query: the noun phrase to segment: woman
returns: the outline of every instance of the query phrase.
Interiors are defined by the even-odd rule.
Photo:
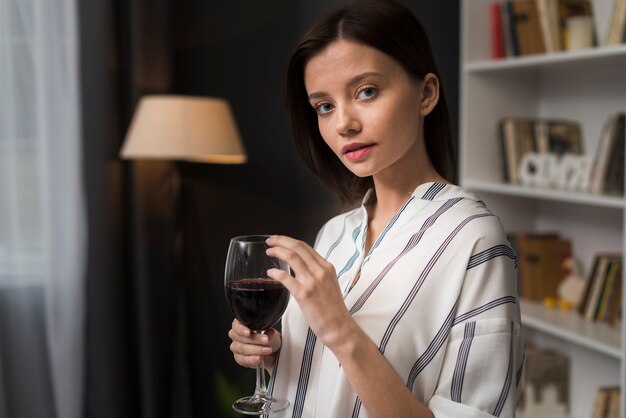
[[[520,318],[516,286],[515,254],[507,241],[500,222],[476,196],[453,184],[452,144],[447,109],[438,73],[425,31],[412,13],[394,2],[380,0],[356,3],[316,21],[292,55],[285,74],[285,94],[297,149],[304,162],[347,204],[360,201],[362,205],[330,220],[320,231],[314,249],[305,243],[286,236],[270,237],[268,254],[288,262],[296,276],[270,269],[269,276],[282,283],[293,295],[282,321],[282,337],[275,329],[265,335],[254,335],[235,320],[229,333],[235,361],[252,368],[263,358],[272,376],[271,389],[276,397],[289,399],[292,406],[277,417],[463,417],[514,416],[522,367],[522,350],[519,337]]]

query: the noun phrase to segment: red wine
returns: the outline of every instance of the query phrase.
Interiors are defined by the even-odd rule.
[[[276,281],[269,279],[245,279],[228,283],[226,287],[226,298],[233,313],[240,323],[255,331],[262,331],[274,325],[280,318],[286,308],[289,298],[289,292],[283,285]]]

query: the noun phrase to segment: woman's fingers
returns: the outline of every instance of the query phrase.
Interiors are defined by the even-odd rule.
[[[264,334],[250,332],[249,328],[245,327],[235,319],[232,324],[232,328],[228,333],[229,338],[232,340],[230,348],[236,362],[242,366],[251,367],[256,367],[261,361],[261,356],[269,356],[279,350],[282,342],[280,334],[275,329],[270,329]]]
[[[242,336],[247,337],[251,336],[252,334],[251,330],[243,325],[236,319],[234,319],[231,325],[232,329],[233,330],[238,334]]]
[[[275,246],[277,247],[271,247],[266,250],[266,253],[268,256],[277,258],[287,263],[295,273],[296,277],[301,276],[307,274],[308,267],[307,264],[301,255],[292,250],[285,247]]]
[[[276,352],[281,348],[282,344],[282,338],[280,333],[274,329],[272,328],[271,328],[266,331],[266,334],[269,340],[269,344],[272,349],[272,352]]]
[[[234,353],[234,358],[237,363],[242,366],[253,368],[260,364],[261,362],[261,356],[245,356]]]
[[[302,261],[307,265],[319,264],[321,261],[325,261],[314,249],[304,242],[285,236],[275,235],[277,236],[271,236],[266,242],[271,247],[283,248],[291,251],[295,255],[299,256]],[[295,269],[295,265],[291,267]]]
[[[271,346],[267,345],[257,345],[244,343],[234,340],[233,341],[230,346],[231,351],[235,354],[246,356],[254,356],[267,355],[272,354],[273,351]]]
[[[319,279],[325,276],[332,267],[327,261],[317,253],[314,249],[304,242],[285,236],[273,236],[266,241],[270,247],[267,251],[268,255],[278,258],[289,264],[292,269],[296,274],[296,278],[311,276]]]

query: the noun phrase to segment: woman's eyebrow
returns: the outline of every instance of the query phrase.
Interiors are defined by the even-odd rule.
[[[369,77],[378,76],[382,77],[383,76],[381,73],[377,72],[367,72],[360,74],[350,79],[346,85],[350,87],[356,84]]]
[[[351,78],[346,84],[347,87],[351,87],[365,79],[369,77],[378,76],[384,76],[378,72],[366,72],[357,75]],[[308,95],[308,99],[310,100],[322,97],[328,96],[328,94],[324,92],[314,92]]]

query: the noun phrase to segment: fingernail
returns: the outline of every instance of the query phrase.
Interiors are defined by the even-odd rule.
[[[268,355],[272,353],[272,348],[270,347],[264,347],[262,348],[262,352],[264,355]]]

